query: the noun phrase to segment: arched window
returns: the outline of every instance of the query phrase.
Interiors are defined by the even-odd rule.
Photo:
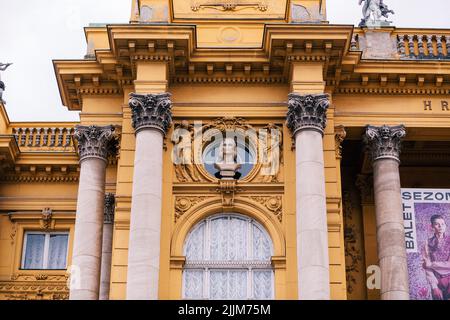
[[[273,253],[272,241],[262,226],[252,219],[241,215],[231,214],[229,215],[216,215],[203,220],[194,227],[186,239],[184,250],[186,261],[183,273],[183,298],[188,299],[274,299],[274,275],[271,260]]]

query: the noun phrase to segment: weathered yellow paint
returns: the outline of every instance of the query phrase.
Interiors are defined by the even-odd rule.
[[[292,92],[303,94],[329,93],[331,101],[323,143],[324,153],[330,264],[330,286],[332,299],[347,299],[344,230],[341,160],[336,151],[335,127],[344,125],[349,140],[359,140],[365,125],[406,124],[410,141],[450,141],[448,99],[450,63],[443,61],[362,60],[359,51],[349,51],[353,34],[363,35],[367,31],[349,26],[330,25],[326,23],[326,1],[316,0],[265,1],[267,8],[253,6],[233,8],[233,1],[225,0],[216,2],[227,6],[205,6],[192,9],[190,0],[133,0],[129,25],[90,26],[84,29],[91,53],[90,59],[53,62],[63,103],[71,110],[81,110],[79,122],[10,123],[4,105],[0,102],[0,154],[2,179],[0,183],[0,299],[67,298],[67,289],[55,289],[65,285],[65,271],[24,271],[18,269],[23,243],[23,233],[27,230],[42,230],[42,209],[49,207],[54,211],[54,230],[70,230],[70,252],[72,248],[79,170],[75,144],[64,144],[76,123],[120,126],[120,152],[117,159],[110,159],[107,171],[106,191],[116,193],[116,210],[114,227],[110,299],[126,299],[128,244],[134,164],[135,139],[128,99],[130,92],[144,93],[172,93],[174,123],[165,139],[159,294],[160,299],[180,299],[182,295],[183,246],[186,236],[193,226],[203,218],[221,212],[238,212],[254,218],[266,228],[274,243],[275,299],[297,299],[297,284],[295,180],[295,154],[290,133],[285,124],[288,94]],[[171,158],[173,147],[171,133],[182,120],[209,122],[222,117],[242,118],[257,129],[273,123],[282,128],[283,140],[281,172],[278,183],[240,182],[233,208],[223,208],[217,182],[183,183],[177,181]],[[365,266],[377,264],[374,199],[363,198],[361,202]],[[175,221],[176,199],[183,196],[208,198],[187,211]],[[425,186],[448,187],[449,174],[447,170],[431,168]],[[282,210],[281,221],[265,206],[250,197],[281,196]],[[56,128],[55,145],[39,144],[37,129]],[[409,186],[419,185],[416,168],[402,168],[402,183]],[[425,30],[388,28],[377,32],[388,32],[392,39],[403,34],[424,34]],[[27,284],[38,283],[48,287],[42,294],[26,289]],[[153,9],[150,21],[143,21],[142,5]],[[368,290],[368,299],[379,299],[378,290]],[[25,131],[25,141],[14,137],[20,129]],[[449,30],[432,30],[433,34],[450,35]],[[208,0],[197,0],[197,5],[208,4]],[[444,45],[443,54],[449,54]]]

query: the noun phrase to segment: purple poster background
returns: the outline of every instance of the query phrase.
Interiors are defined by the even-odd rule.
[[[426,244],[427,239],[429,239],[434,235],[431,226],[430,218],[434,215],[438,214],[443,216],[447,225],[447,235],[450,230],[450,203],[414,203],[417,245],[418,249],[416,253],[408,253],[408,265],[410,288],[410,296],[411,300],[431,300],[431,288],[427,281],[423,267],[423,260],[422,253]]]

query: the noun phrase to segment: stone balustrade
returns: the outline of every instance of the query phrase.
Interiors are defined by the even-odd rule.
[[[52,150],[52,149],[64,151],[74,151],[73,135],[74,129],[73,127],[16,127],[11,130],[16,139],[17,143],[21,149],[40,149]]]
[[[418,59],[450,59],[450,36],[431,34],[397,34],[397,47],[401,59],[407,58]]]
[[[350,46],[350,51],[363,51],[364,58],[371,58],[373,54],[365,52],[372,50],[371,46],[375,46],[382,45],[386,55],[384,58],[405,60],[450,60],[450,34],[445,34],[438,32],[425,34],[414,32],[414,30],[406,30],[398,29],[392,32],[386,29],[387,38],[392,40],[395,44],[393,52],[389,52],[392,47],[385,42],[383,44],[377,43],[373,43],[376,39],[375,35],[383,32],[363,29],[356,29],[352,38]],[[370,34],[370,39],[366,38]]]

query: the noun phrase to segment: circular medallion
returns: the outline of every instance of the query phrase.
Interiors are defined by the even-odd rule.
[[[236,42],[240,39],[241,35],[241,33],[238,28],[234,27],[225,27],[221,29],[220,34],[220,39],[221,41],[229,43]]]

